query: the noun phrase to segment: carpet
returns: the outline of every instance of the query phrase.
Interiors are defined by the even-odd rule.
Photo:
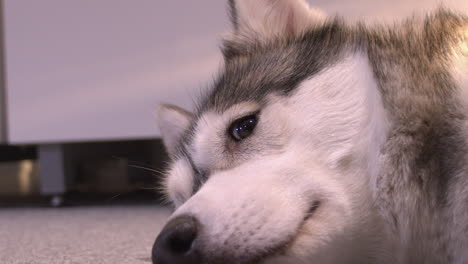
[[[5,264],[123,264],[151,264],[151,248],[155,238],[163,226],[170,213],[168,209],[151,205],[127,205],[125,206],[109,206],[50,208],[22,208],[0,209],[0,263]]]

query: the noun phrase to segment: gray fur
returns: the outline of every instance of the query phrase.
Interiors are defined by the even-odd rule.
[[[199,106],[198,115],[208,110],[222,112],[234,104],[246,101],[264,102],[266,96],[272,93],[287,96],[303,81],[338,61],[345,55],[359,50],[367,52],[384,101],[384,106],[390,119],[390,133],[382,151],[383,168],[377,182],[376,203],[388,222],[389,232],[395,234],[395,239],[402,235],[409,236],[405,245],[396,245],[405,252],[404,263],[461,263],[468,260],[460,260],[453,249],[462,245],[468,250],[468,145],[464,123],[468,121],[458,96],[458,88],[449,69],[451,65],[450,49],[462,38],[460,28],[468,25],[468,18],[442,9],[422,20],[414,18],[392,28],[382,27],[367,28],[363,25],[349,26],[336,18],[297,37],[291,36],[273,39],[265,43],[250,40],[224,42],[225,68],[215,82],[212,89]],[[178,157],[184,157],[190,160],[190,153],[187,149],[194,134],[193,127],[187,131],[179,147]],[[196,176],[194,193],[199,189],[209,176],[190,161]],[[234,2],[230,1],[235,28],[237,23]],[[453,207],[461,203],[467,204],[463,209]]]
[[[403,223],[409,223],[405,232],[411,232],[409,244],[400,246],[406,249],[407,263],[453,263],[457,258],[451,250],[457,247],[456,243],[463,243],[468,249],[468,217],[454,219],[452,203],[457,200],[467,201],[464,210],[468,210],[468,193],[467,140],[463,125],[467,117],[460,104],[457,88],[449,70],[451,65],[449,54],[452,47],[463,37],[460,28],[468,24],[467,17],[457,16],[443,9],[417,24],[410,20],[397,30],[390,31],[376,30],[370,31],[368,38],[368,53],[384,99],[384,104],[391,119],[392,128],[388,139],[383,150],[384,164],[383,172],[378,181],[377,202],[388,219],[392,219],[393,232],[398,233]],[[463,241],[453,239],[448,231],[454,229],[453,222],[464,223],[465,230],[459,230]]]

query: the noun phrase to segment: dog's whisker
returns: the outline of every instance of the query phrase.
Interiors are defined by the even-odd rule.
[[[127,165],[130,167],[131,167],[145,170],[153,172],[158,174],[162,174],[162,172],[158,170],[142,166],[130,164]]]

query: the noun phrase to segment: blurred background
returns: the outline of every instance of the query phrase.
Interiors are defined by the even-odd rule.
[[[117,0],[89,0],[71,1],[49,0],[2,0],[0,7],[0,263],[130,263],[149,262],[149,251],[152,241],[169,213],[155,189],[159,182],[168,158],[160,140],[153,112],[157,103],[171,103],[192,110],[196,99],[209,85],[222,62],[218,47],[223,34],[229,30],[226,1],[214,0],[199,1]],[[414,14],[423,14],[441,4],[454,10],[467,13],[468,0],[393,0],[310,0],[311,5],[331,15],[340,14],[350,21],[364,20],[369,23],[391,22]]]

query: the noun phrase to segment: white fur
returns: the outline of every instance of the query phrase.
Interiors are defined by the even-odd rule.
[[[183,204],[187,199],[191,196],[193,188],[193,173],[191,167],[185,159],[181,158],[174,162],[168,172],[168,177],[166,177],[164,184],[164,188],[167,194],[167,196],[174,204],[176,208]]]
[[[234,119],[257,110],[260,106],[250,101],[234,106],[222,114],[211,112],[203,114],[196,126],[196,133],[191,149],[193,159],[196,165],[210,172],[210,179],[202,188],[176,211],[173,217],[185,214],[195,215],[205,228],[202,235],[205,243],[216,251],[221,247],[235,249],[232,254],[240,256],[251,251],[261,252],[287,240],[291,247],[281,256],[269,259],[264,263],[303,263],[302,260],[313,260],[319,263],[339,263],[345,261],[356,263],[368,262],[373,249],[378,250],[381,241],[375,241],[376,233],[381,232],[370,198],[372,194],[369,187],[377,173],[380,144],[386,136],[386,119],[378,90],[365,55],[354,54],[302,83],[290,97],[270,95],[268,104],[262,108],[255,134],[246,143],[250,148],[248,152],[231,155],[234,150],[226,149],[227,142],[226,129]],[[175,164],[186,168],[172,170],[169,175],[172,190],[187,190],[185,179],[178,173],[189,170],[188,164],[179,162]],[[320,206],[309,221],[302,223],[308,208],[314,201],[320,201]],[[347,248],[338,254],[333,250]],[[357,249],[361,254],[352,254]]]
[[[383,105],[381,95],[374,78],[366,55],[358,53],[345,59],[337,65],[326,70],[309,81],[302,83],[303,88],[298,90],[296,97],[292,99],[295,106],[294,112],[289,115],[297,118],[296,122],[300,122],[299,118],[310,122],[304,125],[305,131],[313,135],[322,135],[324,138],[315,138],[316,142],[312,143],[319,153],[329,153],[322,156],[327,159],[326,163],[333,168],[340,166],[340,162],[349,155],[359,159],[367,161],[368,177],[371,188],[374,191],[379,167],[380,147],[385,141],[388,128],[388,122]],[[303,115],[308,112],[308,116]]]
[[[378,162],[373,158],[379,156],[378,147],[385,140],[387,123],[380,94],[367,59],[364,54],[354,54],[338,64],[325,70],[311,79],[303,82],[295,95],[289,100],[291,108],[289,115],[292,123],[302,124],[300,128],[301,135],[296,129],[295,134],[301,137],[309,135],[308,140],[302,140],[302,144],[306,143],[315,148],[326,164],[333,168],[338,168],[340,161],[350,155],[358,155],[358,157],[366,159],[371,158],[372,163],[370,171],[374,171],[372,177],[376,176],[374,165]],[[369,157],[359,157],[364,153],[369,154]]]

